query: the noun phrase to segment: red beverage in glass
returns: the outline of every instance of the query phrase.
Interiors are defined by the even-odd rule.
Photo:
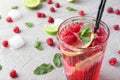
[[[77,17],[73,17],[66,20],[59,26],[58,31],[57,38],[60,45],[60,49],[62,53],[62,59],[64,66],[65,73],[67,78],[67,80],[98,80],[100,70],[101,66],[104,56],[104,52],[105,52],[108,39],[110,33],[109,32],[108,26],[103,22],[101,20],[99,28],[96,33],[94,33],[95,21],[95,19],[91,17],[85,17],[75,16]]]

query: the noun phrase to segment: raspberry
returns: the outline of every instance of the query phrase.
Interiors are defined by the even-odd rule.
[[[54,46],[53,39],[51,38],[47,38],[46,41],[46,43],[50,46]]]
[[[78,22],[68,25],[68,29],[72,32],[75,32],[76,33],[80,31],[80,24]]]
[[[117,59],[115,58],[110,58],[109,60],[109,64],[113,66],[117,63]]]
[[[100,36],[104,35],[105,31],[102,27],[99,26],[99,28],[96,33],[97,33],[98,36]]]
[[[41,17],[42,17],[41,14],[41,12],[37,12],[36,15],[38,18]]]
[[[104,41],[104,37],[102,36],[97,37],[99,38],[95,38],[101,43]]]
[[[113,25],[114,30],[119,30],[119,25],[115,24],[117,25]]]
[[[52,3],[52,0],[46,0],[47,3],[50,4]]]
[[[51,12],[55,12],[55,11],[54,7],[51,7],[50,10]]]
[[[13,78],[17,77],[17,75],[16,70],[11,70],[9,74],[11,78]]]
[[[84,10],[79,10],[78,13],[80,16],[84,16],[85,15]]]
[[[51,23],[55,22],[54,21],[54,17],[53,19],[50,15],[48,18],[48,22]]]
[[[58,8],[60,7],[60,4],[59,3],[55,3],[55,7]]]
[[[120,54],[120,50],[118,50],[118,54]]]
[[[66,32],[62,37],[62,39],[65,43],[69,45],[73,45],[77,40],[77,37],[71,32]]]
[[[41,17],[45,17],[44,18],[46,17],[45,13],[41,13]]]
[[[9,41],[5,40],[3,41],[2,42],[2,46],[4,47],[8,47],[8,42]]]
[[[6,20],[8,22],[13,22],[12,18],[11,17],[7,17]]]
[[[13,28],[13,32],[18,33],[20,32],[20,30],[18,26],[16,26]]]
[[[112,7],[108,7],[107,10],[108,13],[113,13],[114,12]]]
[[[116,15],[120,15],[120,10],[119,9],[115,9],[114,12]]]

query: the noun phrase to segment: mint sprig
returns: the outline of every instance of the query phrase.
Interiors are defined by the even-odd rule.
[[[75,9],[69,6],[70,7],[66,7],[67,10],[70,11],[77,11],[77,9]]]
[[[20,7],[16,6],[12,6],[11,8],[14,9],[18,9]]]
[[[84,25],[81,29],[78,35],[79,35],[79,37],[82,41],[86,43],[90,41],[90,37],[89,36],[91,33],[90,28],[91,24],[89,23],[88,23]]]
[[[0,70],[2,70],[2,65],[0,65]]]
[[[34,25],[32,22],[26,22],[25,24],[26,26],[31,28],[35,26]]]
[[[60,53],[56,53],[54,56],[53,61],[56,67],[61,67],[62,66],[61,57]]]
[[[46,64],[44,63],[39,66],[37,67],[36,68],[34,71],[34,74],[39,75],[45,74],[53,70],[53,66],[50,64]]]
[[[39,50],[43,50],[43,49],[39,41],[38,40],[37,38],[34,43],[34,47]]]

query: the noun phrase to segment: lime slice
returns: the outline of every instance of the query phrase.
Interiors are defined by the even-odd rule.
[[[34,8],[38,7],[39,3],[40,5],[40,0],[22,0],[23,5],[28,8]]]
[[[54,24],[45,24],[44,29],[45,32],[50,35],[54,35],[57,34],[58,26]]]

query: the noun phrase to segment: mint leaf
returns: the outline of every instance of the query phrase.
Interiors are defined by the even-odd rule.
[[[37,40],[39,39],[37,39],[34,44],[34,47],[39,50],[43,50],[43,49],[39,41]]]
[[[91,34],[90,28],[91,24],[89,23],[88,23],[84,25],[81,29],[78,35],[79,35],[79,38],[84,42],[89,42],[90,40],[89,34]]]
[[[44,63],[39,66],[37,67],[36,68],[34,71],[34,74],[39,75],[45,74],[53,70],[53,66],[50,64],[46,64]]]
[[[0,19],[2,19],[2,16],[0,14]]]
[[[69,11],[77,11],[77,10],[71,7],[67,7],[65,8]]]
[[[2,65],[0,65],[0,70],[2,70]]]
[[[25,24],[26,26],[31,28],[34,27],[34,24],[30,22],[26,22]]]
[[[47,0],[40,0],[40,2],[45,2]]]
[[[56,67],[61,67],[62,66],[61,57],[60,53],[56,53],[53,59],[53,61]]]
[[[20,7],[16,6],[14,6],[10,8],[14,9],[18,9]]]

